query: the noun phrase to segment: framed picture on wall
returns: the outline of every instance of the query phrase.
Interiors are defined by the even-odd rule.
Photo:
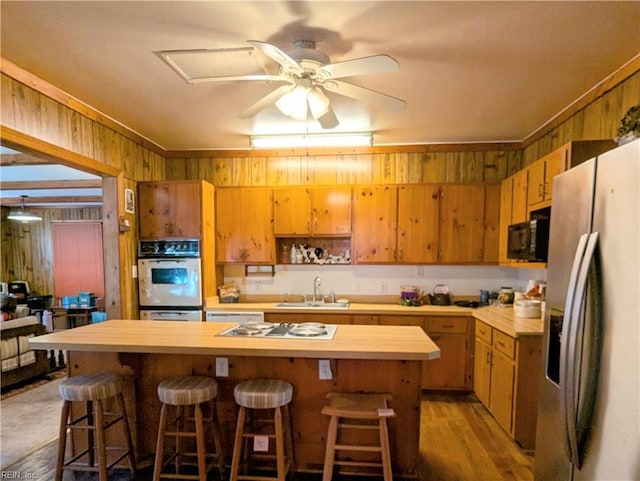
[[[133,190],[129,189],[125,189],[125,212],[133,214],[134,212],[135,214],[135,203],[134,194]]]

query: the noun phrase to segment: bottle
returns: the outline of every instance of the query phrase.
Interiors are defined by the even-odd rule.
[[[292,244],[290,256],[290,262],[293,264],[297,262],[297,254],[294,243]]]
[[[500,304],[505,305],[513,304],[514,298],[514,293],[512,288],[504,286],[500,288],[500,292],[498,298]]]

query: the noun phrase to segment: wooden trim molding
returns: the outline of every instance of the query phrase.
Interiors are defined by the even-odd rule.
[[[4,146],[59,164],[84,171],[93,174],[103,176],[112,176],[116,177],[121,174],[121,169],[106,164],[56,145],[21,132],[8,127],[3,127],[0,131],[0,141]]]

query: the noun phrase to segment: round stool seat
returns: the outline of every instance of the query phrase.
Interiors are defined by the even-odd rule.
[[[265,409],[281,407],[290,403],[292,399],[293,387],[290,383],[281,380],[271,379],[256,379],[242,382],[237,385],[234,389],[234,397],[237,404],[243,407],[253,409]]]
[[[214,379],[203,376],[185,376],[168,379],[161,382],[158,386],[158,396],[162,403],[172,405],[190,405],[199,404],[214,399],[217,395],[217,383]]]
[[[61,382],[59,386],[59,393],[63,400],[68,401],[86,401],[103,399],[115,396],[122,392],[122,387],[121,378],[117,375],[110,373],[97,373],[99,374],[73,376]]]

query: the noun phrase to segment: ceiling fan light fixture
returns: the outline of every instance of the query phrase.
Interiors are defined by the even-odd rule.
[[[329,107],[330,103],[329,98],[323,93],[321,89],[317,87],[314,87],[309,90],[307,97],[309,109],[314,119],[318,119],[324,115],[329,111]]]
[[[21,209],[13,210],[7,215],[7,219],[10,220],[25,223],[38,221],[42,221],[42,217],[40,215],[27,211],[25,207],[25,201],[26,195],[21,195]]]
[[[293,90],[285,94],[276,101],[275,105],[283,114],[296,120],[307,120],[307,87],[298,84]]]
[[[258,149],[295,148],[318,147],[360,147],[372,145],[372,134],[369,132],[358,132],[354,133],[311,134],[295,135],[273,135],[251,136],[251,147]]]

